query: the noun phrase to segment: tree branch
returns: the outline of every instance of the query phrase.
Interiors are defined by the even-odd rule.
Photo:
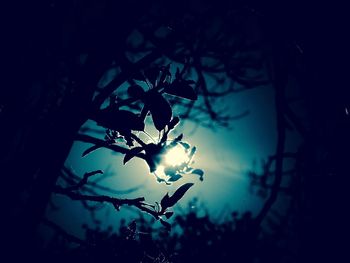
[[[142,185],[137,186],[126,190],[117,190],[98,184],[95,179],[95,181],[87,181],[87,182],[81,190],[84,191],[88,192],[92,194],[96,194],[96,193],[93,189],[99,190],[107,192],[111,194],[128,194],[133,192],[139,189]],[[67,182],[70,184],[75,184],[74,180],[78,180],[80,179],[78,175],[74,174],[69,168],[65,167],[62,168],[64,172],[61,177]]]
[[[82,179],[76,184],[66,188],[67,191],[72,191],[77,190],[87,184],[88,182],[89,177],[93,176],[97,174],[103,174],[103,171],[101,170],[96,170],[98,171],[94,171],[86,173],[85,173]]]
[[[275,164],[276,168],[275,173],[275,177],[274,181],[272,185],[271,193],[269,197],[265,203],[263,207],[255,219],[256,226],[260,226],[263,220],[276,200],[277,199],[283,174],[284,147],[285,143],[286,135],[286,129],[284,115],[284,106],[285,100],[284,93],[284,89],[286,85],[288,77],[287,72],[282,61],[280,57],[275,57],[273,63],[274,84],[275,90],[275,99],[277,134],[277,142],[275,158]]]
[[[93,102],[93,112],[97,111],[100,107],[103,102],[109,97],[111,93],[125,81],[130,78],[136,73],[143,68],[150,65],[151,63],[161,56],[161,54],[158,50],[154,50],[149,54],[144,57],[136,63],[131,65],[127,68],[122,71],[119,75],[103,88],[103,89],[95,98]]]
[[[93,137],[89,135],[83,134],[77,134],[75,138],[75,140],[84,142],[91,143],[97,145],[101,145],[101,147],[109,149],[115,152],[125,154],[129,152],[130,150],[126,148],[113,144],[108,144],[103,140]],[[140,153],[136,155],[138,157],[145,160],[145,154],[141,153]]]
[[[102,195],[98,196],[88,195],[81,194],[76,192],[70,191],[60,186],[56,186],[54,190],[54,193],[64,195],[68,197],[73,200],[88,201],[102,203],[108,203],[112,204],[115,208],[115,209],[119,211],[120,207],[124,205],[130,206],[134,206],[142,211],[146,212],[153,216],[154,218],[159,219],[159,217],[158,213],[153,210],[152,210],[147,207],[145,207],[146,203],[144,203],[145,199],[146,198],[142,197],[131,199],[123,199]]]

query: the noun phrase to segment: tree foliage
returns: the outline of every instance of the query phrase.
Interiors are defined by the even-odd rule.
[[[63,195],[83,203],[87,209],[94,210],[87,203],[109,203],[117,210],[122,206],[133,206],[160,221],[168,229],[168,220],[173,214],[170,210],[192,185],[184,183],[171,197],[167,194],[155,205],[146,203],[145,198],[124,199],[96,193],[96,189],[103,189],[111,193],[114,189],[108,189],[90,179],[103,171],[86,171],[82,178],[63,166],[74,140],[93,144],[83,152],[82,157],[102,147],[123,154],[125,166],[133,158],[143,158],[159,182],[170,184],[189,174],[195,174],[203,181],[203,170],[191,167],[196,148],[183,140],[182,135],[173,139],[170,134],[181,121],[190,121],[212,128],[219,126],[227,127],[230,122],[249,113],[244,111],[236,115],[231,115],[219,101],[224,96],[270,84],[274,89],[276,116],[276,152],[265,162],[263,175],[251,171],[252,183],[258,182],[260,194],[267,196],[266,202],[254,220],[250,233],[253,239],[259,236],[264,222],[282,191],[291,194],[299,201],[301,214],[307,210],[308,202],[300,203],[306,194],[314,205],[318,198],[332,210],[332,204],[344,199],[337,190],[331,202],[324,198],[329,174],[336,175],[332,181],[333,189],[344,189],[348,182],[340,175],[349,170],[345,164],[348,157],[349,103],[346,93],[341,90],[346,73],[333,57],[345,56],[335,44],[342,46],[343,41],[326,41],[324,35],[334,36],[334,33],[321,34],[313,28],[327,29],[326,20],[312,7],[300,19],[308,22],[310,13],[318,15],[314,27],[303,29],[302,23],[291,18],[298,17],[294,4],[290,16],[285,17],[279,4],[277,14],[267,5],[237,1],[220,2],[215,5],[205,1],[178,1],[170,7],[161,1],[127,1],[122,4],[118,1],[101,0],[85,1],[69,1],[27,2],[12,6],[4,39],[4,79],[0,95],[1,145],[2,197],[4,214],[1,218],[5,230],[2,236],[6,251],[13,256],[21,254],[33,255],[35,229],[43,221],[61,233],[61,229],[44,219],[45,210],[53,193]],[[296,114],[287,95],[290,80],[297,80],[302,88],[310,120],[308,125]],[[155,173],[164,153],[174,147],[181,147],[188,156],[188,161],[176,166],[164,169],[165,178],[161,178]],[[313,225],[305,219],[301,228],[312,229],[312,233],[317,233],[318,227],[332,218],[325,216],[317,204],[310,216],[319,224]],[[286,152],[286,139],[290,130],[296,130],[306,142],[294,153]],[[143,141],[140,135],[146,132],[148,115],[159,134],[159,139],[151,142]],[[83,126],[90,119],[105,130],[102,134],[90,135],[91,128]],[[298,170],[286,172],[284,168],[285,159],[295,158]],[[293,175],[292,190],[282,186],[286,174]],[[301,185],[316,195],[296,190]],[[311,39],[310,32],[318,33],[317,41]],[[59,185],[58,178],[64,180],[68,185]],[[133,223],[128,231],[136,232]],[[336,92],[329,91],[330,86],[335,86]],[[333,238],[333,233],[327,232],[326,237]],[[315,180],[319,187],[311,186]],[[319,155],[326,156],[320,162]],[[338,204],[336,210],[343,210]],[[326,218],[317,222],[318,217]]]

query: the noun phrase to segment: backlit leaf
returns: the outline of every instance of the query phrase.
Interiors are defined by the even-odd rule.
[[[128,162],[128,161],[134,157],[144,149],[141,147],[135,147],[131,149],[130,149],[128,153],[125,154],[123,161],[124,164]]]
[[[190,80],[175,80],[175,81],[166,87],[164,91],[169,94],[172,95],[184,98],[191,100],[195,100],[197,99],[197,95],[193,88],[190,85],[194,83],[194,81]]]
[[[193,183],[187,183],[178,188],[172,196],[169,196],[168,193],[162,198],[161,202],[161,206],[164,212],[167,208],[171,207],[177,203],[184,195],[188,190],[189,188],[193,186]]]
[[[176,116],[176,117],[173,118],[168,124],[168,129],[171,130],[175,128],[178,124],[180,122],[180,118]]]
[[[182,178],[182,176],[178,173],[174,173],[176,174],[171,175],[169,179],[168,178],[168,182],[174,182]]]
[[[94,146],[90,147],[83,152],[82,157],[84,157],[89,154],[98,149],[104,146],[105,145],[92,145]]]
[[[171,211],[167,211],[169,212],[165,212],[164,214],[167,219],[168,219],[175,213]]]
[[[160,131],[164,129],[166,125],[170,122],[172,115],[172,111],[171,107],[165,98],[159,93],[153,90],[149,92],[148,91],[145,102],[152,115],[152,119],[156,129]]]
[[[198,175],[200,180],[203,181],[203,179],[204,171],[200,169],[196,169],[194,170],[190,173]]]

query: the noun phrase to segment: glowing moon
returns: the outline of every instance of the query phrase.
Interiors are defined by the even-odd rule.
[[[189,161],[189,157],[187,152],[186,152],[185,148],[179,145],[176,146],[172,148],[165,154],[164,159],[166,165],[173,166],[181,165],[182,164]]]

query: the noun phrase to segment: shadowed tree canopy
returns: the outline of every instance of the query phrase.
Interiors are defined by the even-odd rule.
[[[142,158],[160,183],[170,184],[189,174],[196,174],[201,181],[205,177],[200,167],[191,167],[196,148],[183,141],[182,134],[174,139],[170,134],[180,122],[191,121],[210,128],[227,127],[231,121],[246,116],[249,112],[228,113],[220,100],[226,96],[267,85],[273,85],[276,114],[276,153],[265,162],[263,175],[250,172],[251,180],[268,193],[264,206],[254,219],[249,213],[240,219],[234,216],[230,223],[236,226],[235,230],[221,224],[217,232],[232,231],[233,238],[224,239],[239,245],[247,253],[263,232],[262,226],[279,194],[285,190],[294,201],[291,210],[298,222],[295,230],[300,236],[300,254],[303,261],[309,259],[320,249],[328,259],[342,255],[338,233],[344,233],[346,217],[332,218],[344,210],[345,190],[349,169],[346,164],[349,159],[349,123],[350,101],[344,89],[347,73],[339,57],[347,58],[346,42],[337,36],[343,34],[343,14],[320,4],[316,6],[288,2],[285,6],[269,1],[263,3],[251,1],[177,1],[172,3],[139,1],[45,1],[13,3],[4,19],[4,77],[0,94],[1,148],[0,155],[2,194],[2,238],[8,252],[15,256],[20,251],[29,256],[35,253],[35,232],[38,225],[43,222],[60,232],[60,227],[44,218],[46,208],[53,193],[67,196],[73,200],[109,203],[118,211],[121,206],[133,206],[149,215],[169,229],[168,219],[173,215],[171,209],[191,187],[192,183],[183,184],[171,195],[167,194],[155,205],[146,203],[147,197],[126,199],[97,195],[94,189],[102,187],[89,179],[103,171],[87,171],[81,179],[63,166],[74,141],[90,142],[92,147],[86,149],[83,156],[101,148],[106,148],[124,155],[124,165],[133,158]],[[177,146],[186,152],[188,160],[165,171],[165,179],[155,174],[163,153]],[[291,81],[297,81],[306,110],[305,116],[298,116],[286,94]],[[304,140],[297,153],[286,152],[285,142],[289,131],[296,131]],[[285,159],[295,159],[295,168],[289,189],[282,187]],[[159,134],[157,142],[146,142],[141,136],[146,130],[147,118]],[[92,136],[84,125],[89,119],[104,130],[103,138]],[[318,232],[323,224],[336,230],[325,230],[320,240]],[[252,262],[253,258],[239,255],[238,262]],[[330,247],[328,240],[337,240],[338,248]],[[65,180],[68,186],[57,184],[58,178]],[[260,262],[271,260],[264,252]],[[134,232],[134,226],[129,224],[129,231]],[[176,237],[171,242],[181,242]],[[178,216],[178,224],[184,221]],[[76,238],[63,233],[69,239]],[[208,234],[203,228],[201,233]],[[205,221],[212,228],[211,222]]]

